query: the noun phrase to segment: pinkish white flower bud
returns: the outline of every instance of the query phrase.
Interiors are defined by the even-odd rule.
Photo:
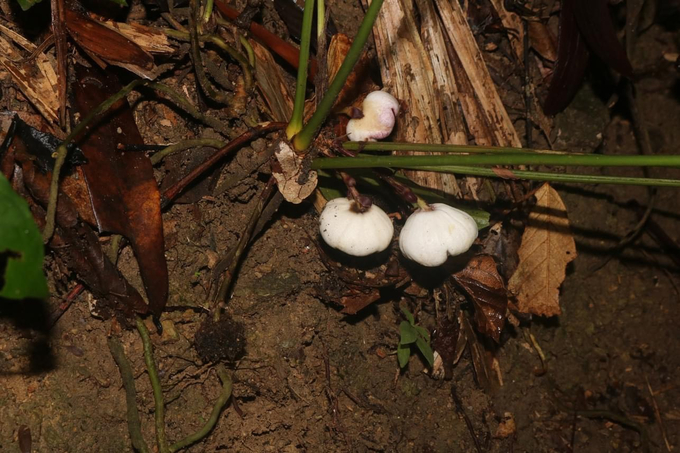
[[[374,141],[386,138],[392,131],[400,108],[399,103],[393,96],[386,92],[382,91],[375,91],[368,94],[364,100],[362,106],[363,117],[359,119],[352,119],[348,122],[346,130],[349,140],[354,141]]]

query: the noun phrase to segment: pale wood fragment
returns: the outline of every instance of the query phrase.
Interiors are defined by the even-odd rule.
[[[289,120],[293,109],[293,101],[288,89],[288,87],[281,74],[281,70],[269,51],[257,42],[251,39],[249,41],[253,49],[256,60],[255,78],[259,89],[268,106],[274,121],[285,122]]]
[[[506,146],[521,147],[521,142],[494,85],[473,34],[470,29],[463,11],[457,0],[435,0],[435,4],[439,10],[445,30],[457,54],[473,88],[482,112],[491,128],[497,145]]]
[[[28,100],[49,122],[54,123],[58,122],[58,115],[59,105],[57,89],[57,76],[52,65],[46,55],[41,53],[34,59],[22,63],[23,55],[8,42],[0,36],[0,65],[11,75],[14,82]]]
[[[439,125],[439,116],[442,109],[434,87],[433,68],[420,36],[413,14],[414,7],[410,0],[385,0],[374,26],[374,36],[383,82],[389,92],[401,101],[403,109],[398,118],[396,136],[396,140],[417,143],[443,143],[443,138]],[[454,175],[436,173],[411,171],[406,174],[418,184],[454,195],[460,193]]]

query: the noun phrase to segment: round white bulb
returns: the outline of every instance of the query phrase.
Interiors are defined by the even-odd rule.
[[[320,233],[325,242],[332,247],[353,256],[365,256],[385,250],[390,245],[394,230],[392,222],[388,215],[380,207],[373,205],[364,212],[360,212],[355,201],[344,198],[337,198],[328,202],[320,216]]]
[[[435,267],[444,264],[449,256],[455,256],[466,252],[472,245],[478,235],[478,228],[473,218],[465,212],[445,204],[435,203],[430,206],[432,210],[418,209],[408,218],[400,233],[399,242],[400,249],[405,257],[427,267]]]

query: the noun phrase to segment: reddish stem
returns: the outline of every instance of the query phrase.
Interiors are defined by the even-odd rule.
[[[249,29],[251,33],[271,50],[282,58],[297,70],[299,61],[299,50],[294,46],[269,31],[261,25],[251,21]],[[217,0],[213,3],[221,13],[233,21],[239,16],[239,12],[229,7],[221,0]],[[310,58],[309,65],[309,78],[314,81],[317,71],[317,63],[315,59]]]
[[[190,184],[207,170],[228,154],[233,151],[237,150],[250,141],[262,134],[283,129],[287,126],[287,123],[275,122],[270,122],[252,128],[230,142],[189,173],[179,181],[170,187],[162,194],[161,203],[161,207],[165,207],[185,189]]]

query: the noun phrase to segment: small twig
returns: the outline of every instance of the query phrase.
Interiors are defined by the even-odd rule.
[[[236,269],[239,264],[244,251],[251,238],[260,217],[267,202],[273,193],[276,186],[274,177],[270,177],[253,210],[245,229],[240,238],[228,267],[225,272],[225,276],[214,302],[215,306],[213,315],[216,323],[218,321],[221,313],[220,303],[225,303]]]
[[[225,122],[201,113],[193,104],[173,89],[166,85],[161,83],[148,83],[148,86],[153,89],[161,92],[169,96],[171,101],[195,119],[214,129],[230,138],[235,134],[228,127]]]
[[[452,385],[451,389],[451,393],[457,413],[463,418],[469,431],[476,449],[477,453],[483,453],[477,437],[475,433],[474,428],[471,421],[467,415],[465,411],[464,407],[457,393],[455,385]]]
[[[232,393],[232,380],[224,366],[220,364],[216,366],[216,371],[222,383],[222,390],[214,405],[210,416],[202,428],[193,434],[188,436],[182,440],[172,445],[169,450],[172,453],[176,452],[197,442],[207,436],[217,423],[222,410],[229,400]]]
[[[160,380],[155,363],[153,353],[153,349],[148,329],[141,318],[135,317],[136,326],[142,340],[146,365],[153,392],[155,407],[155,426],[157,443],[160,453],[170,453],[165,432],[165,408]]]
[[[57,62],[58,88],[58,97],[60,112],[59,117],[60,125],[65,128],[66,120],[67,82],[67,55],[68,51],[67,42],[67,34],[65,30],[66,21],[64,12],[65,8],[64,0],[51,0],[51,16],[52,30],[55,42]]]
[[[130,364],[124,352],[122,345],[118,339],[111,337],[106,339],[110,352],[120,371],[122,380],[126,395],[127,416],[130,438],[134,449],[143,453],[150,453],[150,450],[142,435],[141,426],[141,422],[136,401],[136,392],[134,375]]]
[[[51,34],[27,57],[17,61],[16,63],[21,65],[31,61],[36,58],[54,43],[55,39],[53,34]]]
[[[247,91],[251,88],[253,83],[252,68],[254,65],[254,54],[252,48],[244,37],[241,44],[247,45],[246,50],[248,53],[248,58],[245,57],[220,37],[214,34],[198,36],[198,42],[211,42],[224,51],[236,61],[238,62],[242,69],[244,76],[244,81]],[[175,30],[165,29],[164,32],[169,36],[178,40],[191,42],[191,35],[187,32],[183,32]]]
[[[530,78],[530,71],[529,66],[530,60],[528,23],[525,18],[522,23],[524,29],[523,44],[524,68],[524,84],[525,116],[526,114],[525,121],[526,145],[529,148],[533,148],[533,122],[531,118],[532,116],[532,101],[533,101],[530,87],[532,82]]]
[[[254,139],[264,133],[280,130],[286,127],[286,123],[265,123],[244,133],[229,143],[214,154],[179,181],[165,191],[162,195],[161,206],[165,207],[185,189],[190,184],[197,178],[229,153],[240,148],[248,142]]]
[[[54,233],[55,225],[55,217],[57,205],[60,172],[68,153],[68,145],[78,136],[90,127],[90,123],[99,115],[107,110],[137,87],[146,83],[144,80],[135,80],[124,87],[117,93],[107,99],[86,115],[57,148],[55,152],[56,156],[54,167],[53,167],[49,198],[45,220],[45,226],[43,230],[43,240],[46,244]]]
[[[67,294],[63,301],[49,316],[47,322],[48,329],[52,328],[82,292],[84,290],[84,286],[82,284],[78,284]]]
[[[652,401],[655,413],[656,418],[658,421],[664,442],[668,452],[671,453],[672,451],[672,447],[669,442],[663,420],[657,403],[656,398],[648,379],[645,374],[645,379]]]
[[[202,147],[223,148],[227,144],[221,140],[209,139],[187,139],[168,146],[162,150],[154,154],[150,159],[152,164],[155,165],[169,155],[195,147]]]

